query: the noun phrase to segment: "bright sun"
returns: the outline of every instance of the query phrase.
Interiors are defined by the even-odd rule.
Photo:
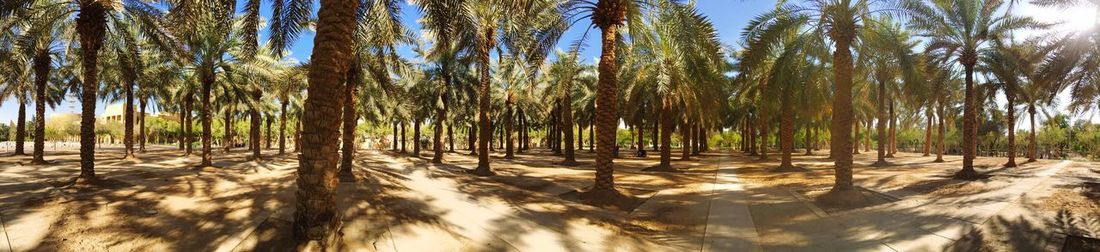
[[[1097,11],[1090,7],[1081,6],[1067,9],[1053,8],[1045,8],[1034,6],[1026,3],[1019,11],[1019,15],[1030,16],[1042,22],[1055,23],[1059,23],[1054,29],[1060,31],[1072,32],[1073,31],[1084,31],[1095,25],[1097,21]]]

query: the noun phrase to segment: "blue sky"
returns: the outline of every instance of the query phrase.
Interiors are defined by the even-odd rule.
[[[724,44],[737,47],[740,39],[741,30],[751,18],[774,7],[775,1],[753,0],[697,0],[697,9],[710,19],[717,29],[721,40]],[[1018,12],[1022,15],[1036,16],[1044,21],[1055,22],[1060,18],[1076,16],[1083,17],[1093,15],[1087,11],[1073,10],[1067,11],[1052,9],[1040,9],[1026,4]],[[292,46],[287,57],[302,60],[308,59],[312,49],[314,35],[307,30]],[[587,46],[582,53],[582,59],[591,64],[598,57],[600,50],[598,30],[592,30],[586,41]],[[566,48],[572,42],[581,37],[590,22],[583,21],[578,23],[566,33],[558,44],[558,48]],[[404,4],[402,21],[418,36],[420,27],[416,22],[421,14],[416,7]],[[11,99],[7,99],[0,107],[0,123],[5,123],[16,120],[17,115],[17,104]],[[67,100],[55,109],[47,109],[47,115],[56,112],[79,112],[79,105],[75,98],[70,96]],[[1092,20],[1089,17],[1069,20],[1072,26],[1087,27],[1087,22],[1077,22],[1084,20]],[[269,0],[260,9],[265,18],[270,16]],[[405,57],[413,57],[412,52],[407,47],[399,50],[400,54]],[[97,113],[102,111],[107,104],[101,101],[97,108]],[[33,113],[33,105],[28,104],[28,113]],[[261,39],[266,40],[266,29]]]

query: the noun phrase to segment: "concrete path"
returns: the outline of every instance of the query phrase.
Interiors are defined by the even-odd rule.
[[[747,202],[748,194],[734,172],[734,168],[729,161],[730,158],[726,158],[719,165],[714,182],[710,184],[711,190],[708,215],[702,245],[700,251],[761,251],[762,249],[759,245],[759,239]]]

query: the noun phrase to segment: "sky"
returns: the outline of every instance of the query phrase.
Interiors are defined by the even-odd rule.
[[[740,47],[741,30],[752,18],[775,7],[775,1],[751,0],[697,0],[697,9],[714,24],[722,43],[735,48]],[[1077,30],[1088,26],[1094,20],[1092,11],[1082,8],[1065,10],[1041,8],[1025,3],[1014,11],[1019,15],[1033,16],[1041,21],[1050,22],[1067,22],[1057,28],[1061,30]],[[287,57],[304,62],[311,54],[313,38],[312,32],[306,30],[289,50]],[[581,53],[581,58],[588,63],[594,63],[600,54],[599,29],[590,31],[585,42],[586,46]],[[566,48],[573,42],[583,36],[585,29],[590,28],[590,22],[584,21],[578,23],[567,32],[558,43],[559,48]],[[402,22],[412,31],[420,31],[420,25],[416,22],[421,14],[417,8],[406,3],[402,9]],[[0,107],[0,123],[7,123],[17,119],[17,103],[12,99],[7,99]],[[46,110],[47,117],[55,112],[79,113],[80,106],[76,98],[71,96],[57,108]],[[411,58],[415,55],[407,46],[398,50],[403,57]],[[270,17],[269,1],[261,6],[261,14],[266,17]],[[101,101],[97,106],[97,114],[101,113],[107,104]],[[33,101],[28,107],[28,121],[33,111]],[[1087,115],[1080,115],[1076,118],[1093,119]],[[261,36],[266,41],[267,31],[263,30]],[[424,34],[420,32],[413,32],[417,35]],[[1062,107],[1055,109],[1065,111]]]

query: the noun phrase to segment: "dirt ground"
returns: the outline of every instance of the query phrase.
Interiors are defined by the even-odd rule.
[[[106,180],[93,185],[59,186],[79,174],[78,152],[47,152],[48,165],[30,165],[28,156],[3,156],[0,160],[0,213],[14,251],[259,250],[285,248],[293,207],[295,154],[278,155],[274,150],[264,150],[265,160],[245,161],[250,152],[240,149],[227,154],[215,148],[215,168],[196,170],[192,167],[199,162],[197,155],[185,156],[170,146],[158,146],[138,155],[139,161],[123,161],[119,149],[98,150],[96,166],[97,175]],[[663,192],[684,199],[655,205],[629,212],[602,209],[562,199],[559,195],[591,186],[593,171],[593,155],[587,151],[578,151],[579,167],[558,166],[559,158],[541,150],[518,154],[515,160],[504,160],[501,153],[494,153],[493,169],[499,176],[484,178],[472,176],[465,171],[476,166],[476,157],[465,155],[468,151],[448,154],[444,165],[429,164],[430,152],[424,151],[419,159],[393,152],[364,150],[357,157],[359,183],[342,183],[340,187],[340,207],[344,214],[344,248],[351,251],[364,246],[378,251],[377,244],[362,244],[389,234],[370,229],[391,229],[444,222],[449,206],[431,205],[438,199],[418,190],[420,186],[445,187],[482,203],[490,201],[523,211],[542,226],[569,226],[571,222],[581,221],[638,243],[678,239],[668,234],[689,230],[689,236],[700,236],[706,215],[704,204],[690,201],[691,197],[704,197],[704,184],[713,181],[717,157],[707,154],[673,164],[682,172],[643,172],[639,170],[657,164],[656,157],[616,159],[616,181],[621,190],[632,193],[645,201]],[[431,181],[418,181],[414,173],[424,172]],[[691,239],[683,238],[679,241],[688,244]]]
[[[625,211],[590,206],[567,196],[592,184],[594,171],[593,154],[585,150],[578,151],[579,166],[560,166],[561,158],[541,149],[517,154],[515,160],[503,160],[503,153],[493,152],[493,169],[499,176],[482,178],[468,174],[478,161],[465,150],[445,155],[445,164],[429,164],[430,152],[425,150],[419,158],[389,151],[363,150],[357,154],[357,182],[341,183],[338,192],[342,222],[340,250],[390,251],[450,248],[454,250],[519,250],[558,247],[571,251],[670,251],[697,250],[706,230],[712,187],[720,163],[729,162],[742,183],[755,194],[748,200],[763,250],[797,250],[818,247],[796,229],[776,223],[816,223],[812,214],[776,215],[782,212],[809,212],[815,208],[802,202],[834,184],[832,162],[820,150],[816,156],[795,155],[795,164],[807,172],[776,172],[778,153],[763,161],[737,153],[705,153],[685,161],[674,155],[676,172],[641,171],[658,163],[657,157],[615,159],[617,188],[641,200],[636,209]],[[294,205],[296,154],[264,150],[264,160],[246,161],[250,152],[240,149],[226,154],[217,147],[214,154],[216,168],[192,169],[199,159],[196,155],[186,156],[171,146],[154,146],[135,161],[120,160],[122,150],[109,148],[97,151],[96,172],[105,182],[61,186],[80,172],[76,151],[47,152],[48,165],[29,165],[30,156],[1,156],[0,164],[0,222],[6,231],[8,245],[12,251],[278,251],[287,249]],[[866,209],[883,209],[916,199],[948,204],[972,204],[974,198],[998,197],[1024,180],[1035,184],[1004,209],[959,240],[983,251],[1027,250],[1023,245],[1061,235],[1093,237],[1100,234],[1098,170],[1092,163],[1073,162],[1058,170],[1050,169],[1062,161],[1046,160],[1001,169],[1004,158],[978,158],[975,165],[990,178],[974,181],[955,180],[950,177],[960,166],[961,156],[945,156],[946,163],[934,163],[919,154],[898,153],[887,167],[872,167],[874,152],[856,155],[854,184],[869,191],[895,198]],[[825,209],[821,216],[841,216],[865,209]],[[1037,231],[1044,235],[1026,236],[1021,230]]]
[[[874,151],[855,155],[854,174],[855,186],[896,197],[894,205],[914,205],[927,207],[937,205],[966,208],[970,205],[983,207],[995,205],[1004,209],[990,208],[987,212],[997,213],[988,219],[960,218],[944,213],[946,219],[964,220],[977,227],[964,232],[959,243],[933,250],[971,251],[1026,251],[1043,248],[1042,244],[1056,243],[1055,248],[1061,248],[1061,236],[1076,235],[1096,238],[1100,233],[1100,188],[1097,183],[1100,174],[1092,162],[1071,162],[1053,174],[1048,174],[1060,160],[1042,160],[1026,163],[1026,158],[1018,158],[1019,167],[1002,168],[1007,159],[1002,157],[980,157],[974,161],[976,170],[990,177],[973,181],[952,179],[952,174],[961,168],[961,156],[945,156],[942,163],[932,162],[936,157],[926,157],[917,153],[897,153],[895,158],[887,158],[891,165],[882,167],[871,166],[877,155]],[[788,204],[799,201],[787,196],[788,192],[805,192],[802,201],[813,201],[814,191],[825,191],[833,185],[834,172],[831,161],[823,154],[811,156],[795,155],[794,164],[809,170],[804,172],[774,172],[769,170],[779,166],[774,152],[766,162],[750,157],[735,167],[739,177],[758,193],[760,204],[754,206],[754,213],[806,207],[824,209],[823,215],[842,215],[848,210],[853,216],[862,213],[875,213],[880,209],[889,209],[896,218],[936,218],[938,213],[927,213],[917,209],[910,213],[885,206],[838,210],[812,204]],[[809,222],[813,219],[824,218],[795,214],[777,217],[761,213],[756,222],[765,250],[769,250],[767,244],[776,244],[776,248],[786,248],[779,244],[790,243],[793,237],[803,236],[802,229],[774,223],[791,222]],[[983,201],[983,197],[991,198],[1008,197],[1015,194],[1019,199],[1007,204],[993,204],[994,200]],[[1023,191],[1012,186],[1025,181],[1036,184]],[[1047,179],[1026,179],[1049,175]],[[914,217],[899,217],[908,214]]]

